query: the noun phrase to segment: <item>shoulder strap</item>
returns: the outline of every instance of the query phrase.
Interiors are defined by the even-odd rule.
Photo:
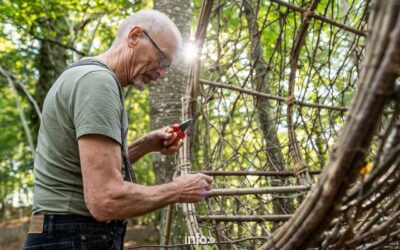
[[[68,69],[80,66],[87,65],[94,65],[105,68],[106,69],[111,72],[118,85],[118,88],[121,102],[122,106],[121,119],[120,117],[121,123],[121,151],[123,162],[124,180],[132,182],[136,182],[136,178],[135,174],[125,150],[127,144],[126,143],[126,134],[128,130],[124,128],[124,124],[123,119],[125,111],[125,108],[123,95],[119,81],[112,72],[105,64],[100,62],[96,60],[89,59],[85,59],[72,64],[65,69],[64,71],[68,70]]]

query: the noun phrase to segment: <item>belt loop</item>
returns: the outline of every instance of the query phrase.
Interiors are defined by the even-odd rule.
[[[48,238],[52,238],[53,237],[54,225],[54,215],[52,214],[46,214],[45,217],[46,218],[47,230]]]

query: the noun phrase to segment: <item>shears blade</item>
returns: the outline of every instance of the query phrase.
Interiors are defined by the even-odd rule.
[[[188,127],[193,125],[200,115],[202,113],[198,112],[194,117],[183,122],[179,125],[179,129],[184,132]]]

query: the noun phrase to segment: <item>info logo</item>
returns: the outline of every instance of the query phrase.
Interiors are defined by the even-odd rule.
[[[210,236],[208,237],[198,234],[194,235],[196,236],[185,236],[185,244],[191,244],[200,245],[207,244],[211,244],[215,243],[215,239],[214,238]]]

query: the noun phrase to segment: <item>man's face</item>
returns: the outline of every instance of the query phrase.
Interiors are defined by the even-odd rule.
[[[130,81],[129,85],[133,85],[140,90],[144,90],[146,86],[152,81],[155,81],[159,79],[163,79],[167,74],[169,67],[172,62],[172,59],[176,52],[176,47],[174,39],[166,40],[168,39],[161,39],[161,37],[156,35],[151,36],[148,32],[142,29],[141,35],[139,36],[140,42],[135,48],[134,58],[135,58],[131,73]]]

